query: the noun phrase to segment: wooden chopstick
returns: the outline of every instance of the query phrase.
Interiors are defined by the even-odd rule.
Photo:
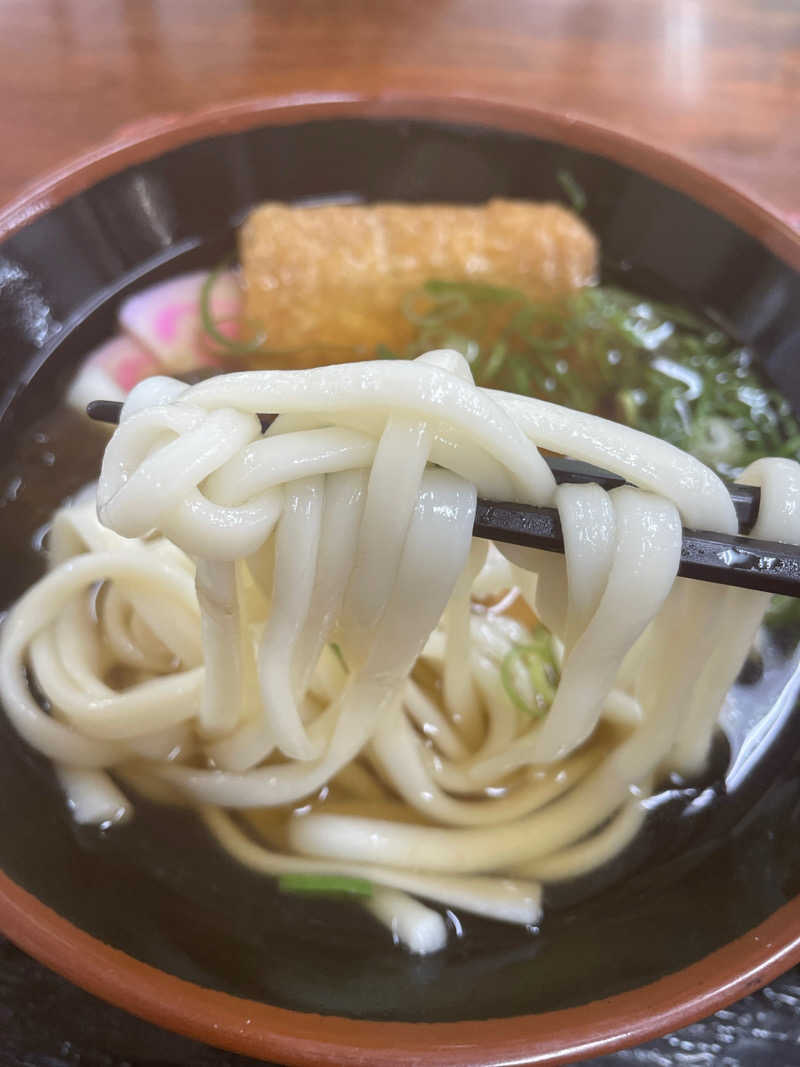
[[[739,535],[725,535],[713,532],[684,530],[679,575],[694,579],[789,596],[800,596],[800,549],[796,546],[761,541]],[[474,527],[474,536],[501,542],[563,553],[564,543],[558,512],[554,509],[478,499]],[[544,456],[558,483],[596,483],[609,490],[626,483],[624,479],[609,472],[575,460],[554,456]],[[757,517],[760,500],[760,489],[753,487],[729,483],[728,487],[743,533],[751,529]],[[87,414],[94,420],[111,423],[118,422],[122,404],[110,401],[93,401],[87,407]],[[264,429],[273,421],[274,415],[259,415]]]

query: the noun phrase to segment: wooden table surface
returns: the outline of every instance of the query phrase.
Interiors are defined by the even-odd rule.
[[[190,111],[219,101],[304,90],[402,90],[455,91],[561,110],[612,126],[683,155],[759,198],[800,228],[800,0],[3,0],[0,9],[0,142],[4,147],[0,177],[0,204],[43,171],[107,137],[120,127],[165,112]]]

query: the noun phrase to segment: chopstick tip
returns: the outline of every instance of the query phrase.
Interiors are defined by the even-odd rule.
[[[122,407],[122,403],[115,401],[96,400],[88,402],[86,410],[88,416],[91,420],[114,424],[119,422]]]

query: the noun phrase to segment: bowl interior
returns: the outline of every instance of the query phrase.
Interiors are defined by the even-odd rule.
[[[279,896],[268,881],[242,869],[216,850],[192,816],[154,810],[141,800],[133,823],[106,833],[73,827],[49,769],[0,721],[0,865],[12,879],[80,927],[145,962],[206,986],[286,1007],[360,1018],[433,1021],[504,1016],[567,1007],[638,986],[692,962],[751,928],[800,890],[799,781],[791,758],[800,745],[800,721],[790,720],[797,693],[794,646],[771,645],[763,677],[736,690],[739,730],[729,747],[721,741],[707,777],[661,797],[645,834],[608,869],[553,893],[540,931],[523,931],[462,917],[467,935],[430,960],[390,950],[385,933],[352,906]],[[121,296],[158,278],[215,262],[233,245],[233,230],[252,204],[264,199],[300,200],[337,197],[478,202],[494,196],[565,200],[560,175],[567,171],[587,193],[586,218],[602,240],[605,275],[647,295],[678,299],[711,313],[740,340],[753,346],[767,375],[800,408],[800,381],[789,356],[800,333],[800,283],[791,270],[744,231],[682,194],[602,157],[521,134],[428,122],[352,118],[255,129],[195,142],[107,179],[32,222],[0,245],[0,437],[7,460],[0,476],[0,607],[7,607],[41,570],[31,541],[53,507],[95,471],[103,438],[69,423],[47,422],[50,441],[42,441],[40,420],[53,410],[80,358],[111,333]],[[53,450],[55,468],[42,457]]]

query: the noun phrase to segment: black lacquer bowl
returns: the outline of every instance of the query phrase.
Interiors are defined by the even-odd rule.
[[[798,685],[794,641],[770,645],[762,675],[737,687],[737,727],[704,780],[661,796],[644,835],[611,869],[552,894],[540,932],[530,932],[467,919],[464,936],[436,958],[419,960],[389,946],[384,932],[354,907],[287,897],[218,852],[194,817],[137,806],[136,820],[109,833],[74,829],[49,769],[0,721],[0,928],[27,950],[88,989],[152,1020],[222,1046],[291,1063],[460,1064],[560,1062],[630,1044],[689,1022],[742,995],[800,959],[800,781],[796,780],[800,717],[792,716]],[[482,201],[492,196],[564,199],[559,173],[567,170],[587,192],[586,218],[601,239],[606,275],[646,295],[665,296],[705,310],[756,351],[767,376],[800,408],[800,278],[800,242],[784,225],[744,197],[684,163],[601,129],[554,116],[468,101],[319,99],[292,105],[258,101],[132,131],[46,180],[0,215],[0,435],[3,463],[0,491],[0,607],[7,607],[42,569],[31,543],[51,509],[95,470],[102,440],[87,429],[56,428],[57,449],[41,430],[83,355],[113,332],[119,298],[149,281],[215,262],[233,243],[233,230],[252,205],[263,199],[303,200],[348,195],[366,199]]]

